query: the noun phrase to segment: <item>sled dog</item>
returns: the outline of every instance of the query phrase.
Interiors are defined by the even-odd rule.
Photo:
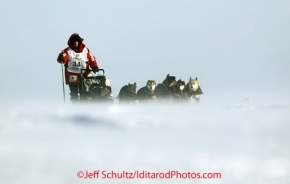
[[[158,84],[156,88],[156,92],[157,100],[162,101],[172,99],[174,98],[174,87],[176,83],[176,81],[175,76],[171,76],[168,74],[163,82]]]
[[[187,101],[191,102],[195,102],[198,103],[200,98],[200,95],[203,94],[203,93],[198,83],[198,79],[197,76],[194,80],[191,76],[189,79],[189,81],[185,87],[183,92],[185,97]]]
[[[184,96],[183,91],[185,87],[185,82],[180,79],[179,79],[173,87],[174,91],[174,92],[173,96],[175,101],[183,101],[185,100]]]
[[[136,82],[133,84],[128,83],[128,85],[126,85],[121,88],[118,96],[120,104],[121,103],[125,102],[134,103],[137,99],[136,89],[137,87]]]
[[[139,103],[150,102],[150,101],[154,101],[156,98],[155,92],[156,84],[155,80],[148,80],[146,86],[143,87],[138,90],[137,95],[137,96]]]

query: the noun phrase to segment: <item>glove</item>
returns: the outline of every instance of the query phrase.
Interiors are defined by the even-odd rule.
[[[64,61],[64,59],[63,54],[60,53],[57,59],[58,62],[63,63]]]
[[[94,73],[99,72],[99,68],[97,67],[96,67],[92,68],[92,69]]]

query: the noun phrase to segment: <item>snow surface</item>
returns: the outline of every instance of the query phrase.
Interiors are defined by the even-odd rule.
[[[138,104],[126,105],[115,104],[109,105],[92,104],[88,105],[73,105],[68,102],[64,105],[60,102],[46,101],[18,102],[1,105],[0,128],[0,184],[65,184],[104,183],[175,183],[202,183],[255,184],[260,183],[267,184],[290,183],[290,136],[289,132],[290,108],[289,98],[285,96],[269,95],[253,95],[249,97],[241,95],[207,96],[202,94],[200,104],[152,104],[142,105]],[[181,172],[219,172],[223,175],[221,179],[89,179],[80,179],[76,176],[78,171],[92,171],[101,170],[120,172],[125,171],[135,171],[166,172],[170,170],[177,170]]]

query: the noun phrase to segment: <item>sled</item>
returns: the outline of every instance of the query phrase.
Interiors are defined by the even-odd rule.
[[[83,76],[83,74],[87,71],[93,71],[91,70],[87,70],[83,69],[81,72],[81,91],[82,89],[81,97],[81,101],[90,102],[107,102],[111,103],[115,100],[114,99],[112,95],[112,90],[110,84],[110,79],[106,78],[104,69],[98,69],[104,73],[102,75],[100,74],[95,75],[92,73],[87,76]]]

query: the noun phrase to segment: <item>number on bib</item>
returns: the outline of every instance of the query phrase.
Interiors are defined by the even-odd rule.
[[[79,61],[73,61],[73,66],[81,66],[81,62]]]

